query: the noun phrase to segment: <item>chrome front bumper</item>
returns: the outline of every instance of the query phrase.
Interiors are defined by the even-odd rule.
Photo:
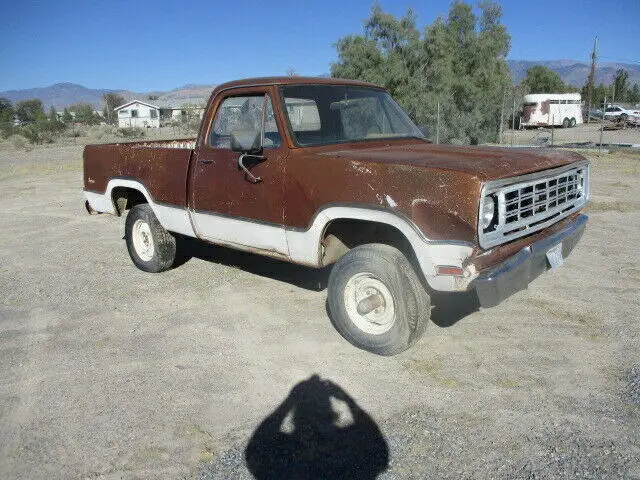
[[[562,242],[562,255],[565,259],[571,252],[583,234],[588,219],[587,215],[580,215],[564,229],[534,243],[524,248],[519,252],[499,265],[481,273],[474,281],[477,294],[482,307],[490,307],[495,306],[513,294],[521,290],[526,289],[529,283],[549,268],[546,253],[553,247]]]

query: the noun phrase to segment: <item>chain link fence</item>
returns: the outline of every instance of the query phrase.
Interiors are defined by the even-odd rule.
[[[612,117],[602,118],[601,110],[593,110],[589,116],[584,106],[582,114],[583,122],[578,121],[575,125],[566,125],[527,127],[521,125],[522,108],[517,101],[513,106],[510,97],[505,104],[498,107],[502,110],[502,125],[498,121],[496,127],[496,143],[503,146],[522,147],[552,147],[606,149],[629,148],[640,149],[640,108],[631,108],[638,114],[622,117]],[[435,143],[449,143],[443,134],[447,127],[438,114],[427,127],[430,140]],[[439,103],[436,110],[439,112],[447,107]]]
[[[637,122],[629,121],[625,122],[599,119],[593,119],[589,122],[567,128],[557,127],[541,127],[530,129],[504,129],[500,144],[510,146],[558,147],[571,148],[593,148],[600,149],[623,148],[640,148],[640,117]]]

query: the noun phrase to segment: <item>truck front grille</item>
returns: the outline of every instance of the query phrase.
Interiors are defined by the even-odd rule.
[[[496,205],[494,220],[487,228],[479,231],[480,246],[486,248],[507,242],[542,229],[583,208],[588,198],[588,163],[583,163],[576,167],[558,169],[503,181],[491,182],[486,185],[481,203],[491,196]]]

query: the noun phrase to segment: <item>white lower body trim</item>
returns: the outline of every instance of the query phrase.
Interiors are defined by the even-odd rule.
[[[117,187],[125,187],[134,189],[142,193],[153,210],[156,216],[163,227],[170,231],[188,236],[195,237],[195,233],[190,220],[188,211],[184,208],[170,206],[154,202],[152,198],[144,186],[140,183],[132,180],[120,179],[114,179],[108,182],[106,191],[104,194],[88,191],[83,192],[86,199],[94,210],[98,212],[105,213],[116,214],[116,210],[112,200],[112,190]]]
[[[436,265],[443,265],[456,266],[464,269],[463,262],[472,254],[472,246],[460,244],[435,243],[425,240],[413,227],[400,217],[390,212],[364,208],[336,206],[322,210],[315,218],[313,223],[307,231],[295,231],[287,230],[286,234],[290,257],[292,261],[309,265],[321,266],[320,242],[327,225],[334,219],[351,219],[377,222],[395,227],[405,236],[410,243],[416,255],[421,270],[430,287],[439,291],[461,291],[466,290],[469,284],[477,274],[466,270],[467,276],[463,277],[443,276],[436,275]]]
[[[152,207],[157,218],[166,230],[188,236],[195,237],[189,216],[189,213],[186,209],[166,206],[161,204],[154,204]]]
[[[289,251],[284,228],[280,226],[269,225],[226,217],[214,214],[195,212],[192,216],[199,236],[214,243],[219,242],[236,245],[240,248],[270,251],[289,257]]]
[[[116,214],[115,209],[113,204],[110,198],[103,194],[99,194],[94,192],[86,191],[86,189],[83,193],[90,206],[97,212],[103,213]]]
[[[135,181],[115,179],[110,181],[105,194],[85,191],[85,197],[95,211],[116,214],[111,198],[111,190],[117,186],[123,186],[137,189],[144,194],[161,224],[170,231],[193,237],[197,236],[211,242],[226,245],[243,250],[252,251],[257,250],[309,266],[321,267],[321,240],[326,227],[332,221],[338,219],[349,219],[379,222],[397,228],[409,241],[415,253],[421,270],[430,287],[438,291],[465,291],[478,273],[464,267],[463,262],[472,254],[472,246],[464,244],[435,243],[424,239],[408,222],[391,212],[363,208],[340,206],[326,208],[317,215],[309,229],[302,231],[288,230],[278,225],[268,225],[247,220],[242,220],[214,214],[189,212],[187,209],[154,203],[144,186]],[[465,277],[436,275],[436,268],[439,264],[463,268]],[[192,218],[197,230],[197,235],[192,226]]]

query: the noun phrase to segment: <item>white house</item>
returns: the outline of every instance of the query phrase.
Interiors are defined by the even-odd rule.
[[[114,108],[118,118],[118,125],[120,128],[133,127],[138,127],[157,128],[169,124],[197,118],[201,119],[204,113],[205,108],[197,105],[186,104],[182,106],[175,106],[162,100],[154,101],[154,104],[138,100],[134,100]]]
[[[133,127],[141,127],[156,128],[160,127],[160,107],[138,100],[134,100],[114,108],[114,110],[117,114],[118,118],[118,125],[120,128]]]

